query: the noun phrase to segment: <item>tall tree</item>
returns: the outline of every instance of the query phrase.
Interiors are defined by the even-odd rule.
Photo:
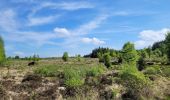
[[[2,63],[5,59],[5,55],[4,42],[2,37],[0,35],[0,63]]]
[[[68,61],[68,57],[69,57],[67,52],[64,52],[63,57],[62,55],[62,59],[65,61]]]
[[[165,41],[166,42],[167,50],[167,54],[169,62],[170,62],[170,32],[168,33],[167,33]]]
[[[136,51],[133,43],[128,42],[124,44],[122,51],[122,55],[123,63],[134,64],[136,64],[137,58],[138,60],[137,52]]]

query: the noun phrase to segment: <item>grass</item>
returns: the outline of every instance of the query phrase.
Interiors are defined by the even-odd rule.
[[[160,74],[161,73],[161,69],[160,66],[149,66],[151,67],[146,67],[145,71],[144,69],[144,74],[149,75],[153,75]]]
[[[94,76],[94,77],[99,75],[103,73],[106,69],[102,66],[96,66],[94,67],[93,67],[87,70],[86,75],[89,76]]]
[[[132,66],[124,65],[122,71],[121,69],[120,79],[121,77],[121,82],[127,89],[127,90],[130,94],[131,95],[135,98],[133,99],[137,99],[138,97],[138,100],[141,95],[145,95],[147,94],[142,94],[146,92],[142,90],[146,90],[150,83],[149,79],[141,72],[137,70],[138,69],[134,66]]]
[[[84,79],[85,81],[86,76],[90,76],[95,77],[103,73],[106,69],[103,65],[99,64],[95,64],[91,65],[87,64],[74,64],[76,63],[72,64],[72,63],[70,64],[66,63],[68,64],[56,65],[53,64],[53,65],[38,66],[34,71],[35,74],[38,74],[45,77],[55,77],[62,72],[64,76],[64,82],[66,86],[71,87],[78,87],[84,84]]]
[[[52,66],[48,66],[38,67],[38,68],[34,70],[34,73],[38,74],[45,77],[53,77],[57,75],[58,73],[57,74],[58,70],[58,67],[54,66],[50,65]]]

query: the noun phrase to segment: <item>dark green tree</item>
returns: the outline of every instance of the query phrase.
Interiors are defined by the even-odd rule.
[[[62,57],[63,61],[68,61],[68,57],[69,57],[67,52],[64,52],[63,56]]]
[[[2,64],[4,62],[5,58],[5,51],[3,38],[0,36],[0,64]]]
[[[122,55],[123,63],[132,64],[136,64],[136,62],[138,58],[138,56],[134,46],[135,45],[129,42],[128,42],[124,44],[122,51]]]
[[[21,58],[17,55],[13,58],[15,59],[19,59]]]
[[[144,69],[145,67],[145,61],[148,57],[148,55],[146,49],[142,49],[140,52],[140,56],[138,62],[138,70],[140,70],[140,71]]]
[[[102,59],[104,59],[104,63],[107,68],[111,67],[111,57],[109,53],[105,53],[107,54],[104,54],[104,58]]]
[[[167,56],[170,63],[170,32],[168,32],[166,36],[165,43],[166,41],[167,52]]]
[[[149,46],[150,47],[146,48],[146,51],[150,59],[152,55],[152,48]]]
[[[79,53],[77,56],[76,54],[77,61],[79,61],[80,63],[81,59],[81,55]]]
[[[99,60],[99,62],[103,62],[104,60],[103,61],[104,58],[103,57],[104,53],[103,55],[100,51],[99,53],[98,51],[97,56]]]

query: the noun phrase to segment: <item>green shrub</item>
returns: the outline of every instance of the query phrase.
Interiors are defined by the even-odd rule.
[[[84,83],[83,79],[85,75],[85,72],[82,72],[82,71],[71,68],[69,69],[65,69],[64,71],[64,75],[65,85],[67,85],[69,87],[75,87],[83,85]]]
[[[65,51],[62,57],[62,58],[64,61],[68,61],[68,53],[66,52]]]
[[[149,88],[149,83],[150,83],[148,78],[146,77],[145,76],[142,72],[139,72],[135,66],[129,66],[125,65],[122,70],[120,76],[121,80],[123,85],[127,87],[128,94],[129,92],[132,96],[133,95],[134,98],[139,98],[139,96],[143,95],[144,92],[142,91],[145,90],[148,86]]]
[[[104,67],[100,66],[96,66],[94,67],[93,67],[87,70],[86,75],[89,76],[97,76],[104,72],[105,68],[104,70]]]
[[[34,73],[38,74],[45,77],[52,77],[57,76],[58,72],[57,74],[58,70],[59,69],[55,66],[42,66],[44,67],[40,67],[34,70]]]
[[[135,47],[133,43],[128,42],[126,43],[125,43],[122,50],[122,54],[123,62],[127,64],[131,64],[136,65],[136,62],[138,58],[137,51],[136,53]]]
[[[4,42],[1,36],[0,37],[0,65],[3,65],[3,63],[5,60],[5,55]]]
[[[99,62],[104,62],[103,55],[100,51],[99,53],[98,51],[97,56],[99,60]]]
[[[170,67],[168,66],[164,67],[162,70],[162,74],[167,77],[170,77]]]
[[[81,59],[81,55],[80,54],[76,56],[77,61],[79,61],[80,63]]]
[[[65,84],[70,87],[78,87],[83,85],[84,84],[84,80],[83,80],[80,78],[75,77],[65,80]]]
[[[84,80],[86,77],[87,76],[97,76],[103,72],[104,72],[105,68],[106,67],[101,66],[97,66],[91,67],[88,66],[84,67],[70,67],[72,66],[64,68],[63,73],[64,73],[64,77],[65,85],[69,87],[75,87],[80,86],[84,84]]]
[[[111,57],[107,52],[104,56],[104,63],[107,68],[110,68],[111,66]]]
[[[153,67],[148,67],[144,70],[144,74],[151,75],[155,75],[161,73],[161,70],[159,66],[151,66]]]

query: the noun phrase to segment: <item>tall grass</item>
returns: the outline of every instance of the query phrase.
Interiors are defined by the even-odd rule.
[[[106,69],[104,66],[100,65],[90,66],[84,65],[80,66],[82,65],[67,64],[67,65],[60,66],[56,65],[43,66],[39,66],[38,68],[34,70],[34,73],[39,74],[42,76],[47,77],[52,77],[56,76],[62,72],[64,76],[64,82],[66,86],[72,87],[76,87],[80,86],[84,84],[84,79],[85,81],[86,76],[90,76],[94,77],[99,75],[103,73]]]

